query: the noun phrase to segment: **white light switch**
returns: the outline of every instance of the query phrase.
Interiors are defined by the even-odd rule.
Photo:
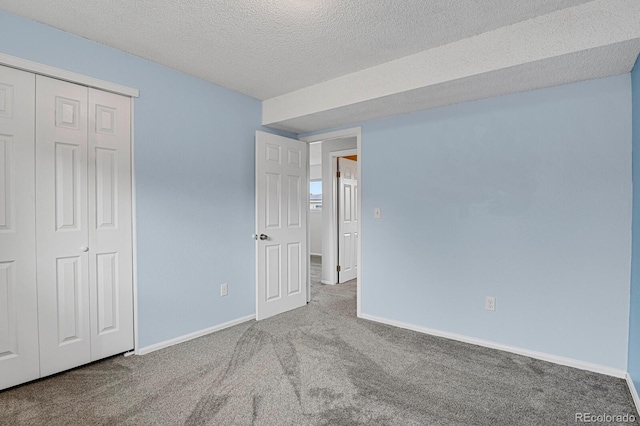
[[[221,296],[227,296],[228,294],[228,287],[227,283],[223,283],[222,285],[221,283]]]
[[[374,208],[374,218],[376,219],[380,219],[381,217],[381,209],[379,208]]]

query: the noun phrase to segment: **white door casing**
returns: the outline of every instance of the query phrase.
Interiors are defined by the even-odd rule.
[[[261,320],[277,314],[303,306],[307,303],[307,216],[308,204],[307,143],[263,132],[257,131],[256,136],[256,289],[256,319]]]
[[[35,75],[0,66],[0,390],[39,377],[36,269],[35,212],[35,162],[34,158],[35,140],[34,122],[35,118]]]
[[[89,295],[89,240],[87,208],[87,88],[41,76],[36,76],[36,208],[39,333],[41,376],[50,375],[91,361]]]
[[[89,88],[88,143],[88,200],[91,342],[91,361],[127,351],[134,347],[133,324],[133,302],[131,188],[131,107],[130,98]]]
[[[339,284],[357,278],[358,222],[357,193],[358,189],[357,166],[357,162],[344,158],[338,158],[338,168],[340,175],[338,182],[339,189],[338,212],[338,219],[339,245],[338,250],[340,271],[338,272]]]

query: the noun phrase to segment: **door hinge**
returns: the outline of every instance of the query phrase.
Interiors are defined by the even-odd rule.
[[[339,171],[337,171],[337,177],[340,178],[341,176],[341,172]]]
[[[337,272],[341,272],[341,267],[339,264],[337,267]]]

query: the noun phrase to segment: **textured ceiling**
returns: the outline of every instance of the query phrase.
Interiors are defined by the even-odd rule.
[[[262,100],[263,125],[299,133],[325,129],[382,117],[629,72],[640,51],[640,0],[231,0],[0,0],[0,8],[201,78]]]
[[[348,0],[43,0],[0,0],[0,8],[170,67],[263,100],[438,46],[456,41],[568,7],[583,4],[587,0]]]

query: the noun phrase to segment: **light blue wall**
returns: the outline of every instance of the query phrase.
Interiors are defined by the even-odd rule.
[[[629,75],[624,75],[506,96],[362,123],[363,280],[362,289],[362,313],[387,319],[625,370],[627,366],[631,228],[631,92]],[[496,296],[497,311],[490,312],[484,309],[484,296]],[[382,220],[373,219],[374,207],[382,208]]]
[[[631,205],[631,157],[630,78],[626,75],[496,98],[372,122],[363,125],[363,283],[362,312],[444,331],[626,370],[628,327]],[[484,309],[484,296],[496,296],[497,311],[489,312]],[[382,207],[382,220],[373,219],[373,207]]]
[[[255,313],[254,243],[249,237],[254,228],[254,132],[261,128],[261,103],[257,100],[124,53],[13,15],[0,11],[0,52],[140,89],[140,98],[135,100],[135,176],[136,180],[139,296],[139,338],[142,347]],[[220,299],[219,289],[222,282],[229,283],[229,296]]]
[[[640,391],[640,58],[639,58],[631,75],[632,84],[633,146],[633,226],[631,300],[629,332],[628,370],[634,382],[636,389]]]

